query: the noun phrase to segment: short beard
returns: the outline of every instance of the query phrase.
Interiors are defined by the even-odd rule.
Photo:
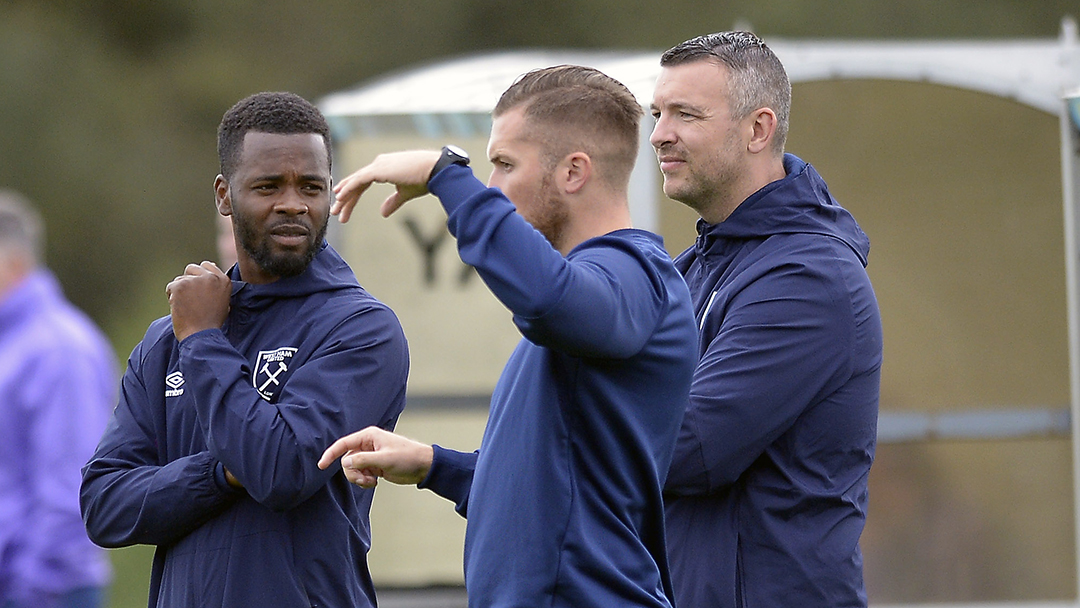
[[[234,225],[240,246],[263,271],[278,278],[286,278],[296,276],[304,272],[320,249],[327,230],[328,221],[324,222],[309,241],[307,249],[301,253],[287,253],[275,254],[271,249],[267,231],[261,233],[242,215],[233,213]]]
[[[539,195],[534,203],[532,211],[532,217],[526,218],[533,227],[541,233],[556,250],[561,250],[561,242],[564,237],[565,228],[569,222],[569,215],[565,205],[551,194],[553,179],[548,175],[544,175]]]

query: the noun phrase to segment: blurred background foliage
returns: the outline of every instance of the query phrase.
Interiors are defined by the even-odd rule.
[[[22,191],[41,207],[49,232],[47,259],[71,297],[105,328],[122,358],[134,346],[150,320],[168,312],[163,287],[188,262],[214,258],[212,182],[216,174],[215,129],[222,113],[239,98],[260,90],[291,90],[312,100],[416,64],[478,51],[527,47],[662,49],[703,32],[749,26],[766,38],[887,38],[891,39],[1057,37],[1062,16],[1078,9],[1074,0],[736,0],[704,2],[681,0],[556,0],[548,2],[511,2],[491,0],[407,0],[392,3],[363,0],[224,0],[0,0],[0,186]]]

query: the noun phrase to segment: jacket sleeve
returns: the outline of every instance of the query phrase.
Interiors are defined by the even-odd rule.
[[[83,468],[80,501],[84,523],[91,540],[103,547],[121,547],[136,544],[168,544],[185,536],[232,504],[239,494],[215,479],[216,459],[208,452],[202,452],[161,465],[166,456],[158,451],[165,439],[157,436],[146,388],[139,375],[138,364],[142,345],[133,353],[122,382],[119,400],[93,457]]]
[[[263,400],[250,383],[250,365],[218,329],[206,330],[189,336],[180,344],[180,365],[186,381],[194,387],[198,420],[210,450],[241,483],[252,498],[273,510],[287,510],[309,498],[341,469],[339,461],[325,471],[316,467],[322,452],[338,437],[371,425],[386,427],[395,422],[403,404],[408,368],[408,354],[404,335],[394,313],[382,306],[372,306],[351,315],[330,331],[313,353],[288,377],[275,403]]]
[[[660,320],[665,291],[663,283],[642,252],[622,239],[599,237],[592,244],[605,243],[605,247],[578,247],[566,258],[517,212],[512,204],[499,189],[484,187],[467,167],[453,165],[441,172],[430,184],[448,213],[448,227],[457,240],[460,258],[475,268],[493,293],[514,315],[514,320],[524,336],[533,342],[577,357],[624,358],[637,354],[650,338]]]
[[[725,301],[716,303],[703,320],[706,335],[720,321],[699,362],[691,387],[690,403],[683,421],[664,491],[686,495],[711,493],[734,483],[769,446],[788,429],[808,406],[836,389],[851,373],[851,351],[855,339],[850,297],[831,273],[834,269],[795,261],[770,268]]]
[[[460,452],[433,445],[433,462],[427,476],[416,486],[421,489],[428,489],[441,496],[455,503],[455,510],[463,517],[467,517],[468,501],[471,490],[471,485],[478,457],[478,451],[467,453]]]

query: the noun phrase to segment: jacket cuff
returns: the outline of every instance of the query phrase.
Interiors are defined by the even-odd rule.
[[[433,459],[431,467],[425,477],[416,487],[423,489],[428,489],[456,504],[455,508],[462,517],[466,515],[467,504],[478,454],[477,452],[465,453],[447,449],[437,445],[433,445]]]
[[[449,216],[468,199],[488,188],[475,175],[470,167],[457,164],[452,164],[441,171],[428,183],[428,190],[437,197]]]
[[[229,484],[227,480],[223,463],[219,461],[214,461],[213,470],[213,477],[216,485],[224,494],[233,495],[241,495],[246,493],[245,489],[235,487]]]

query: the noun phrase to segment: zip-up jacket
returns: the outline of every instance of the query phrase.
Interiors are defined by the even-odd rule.
[[[788,606],[832,608],[866,606],[859,538],[865,522],[868,501],[867,480],[875,449],[883,334],[876,299],[865,268],[870,243],[851,215],[835,202],[818,172],[790,153],[783,160],[787,176],[762,188],[743,202],[726,220],[713,226],[699,221],[697,242],[675,260],[692,293],[699,330],[699,362],[665,490],[669,552],[677,602],[680,608],[751,608]]]
[[[88,540],[79,511],[79,466],[91,455],[116,401],[118,373],[115,355],[105,336],[84,313],[67,301],[55,276],[45,268],[38,268],[0,297],[0,606],[48,606],[76,588],[105,588],[111,575],[107,554]]]
[[[303,274],[260,285],[241,282],[237,265],[229,272],[234,285],[225,326],[198,332],[177,343],[169,316],[155,321],[129,359],[118,404],[94,456],[84,468],[81,495],[83,517],[92,540],[105,547],[156,544],[149,598],[150,607],[375,606],[374,590],[366,564],[369,536],[368,514],[373,492],[349,484],[337,464],[323,472],[315,465],[324,449],[338,437],[373,424],[392,429],[403,407],[408,363],[407,344],[395,314],[360,287],[347,264],[326,243]],[[226,468],[245,488],[238,491],[225,481]]]

